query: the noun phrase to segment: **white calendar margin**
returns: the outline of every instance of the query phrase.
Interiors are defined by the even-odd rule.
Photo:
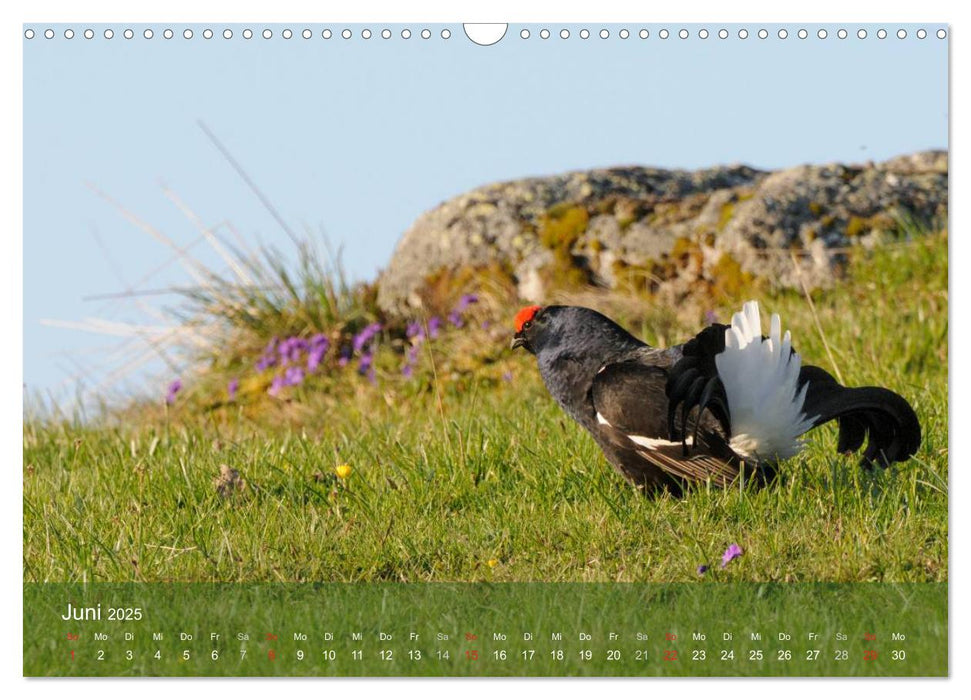
[[[51,22],[242,22],[430,22],[586,22],[592,27],[609,22],[723,22],[727,23],[826,22],[866,23],[876,20],[887,24],[919,22],[951,23],[951,124],[957,119],[967,123],[969,89],[953,79],[954,74],[971,86],[967,48],[962,51],[961,30],[971,34],[965,3],[942,0],[887,0],[864,10],[843,0],[780,3],[769,0],[747,0],[743,4],[714,0],[694,0],[690,3],[637,3],[614,0],[571,2],[500,0],[464,2],[372,0],[365,5],[350,2],[314,3],[289,0],[201,3],[195,0],[135,3],[118,0],[47,0],[27,8],[18,3],[2,8],[2,53],[3,142],[0,190],[6,222],[0,258],[3,322],[19,342],[2,345],[3,366],[22,368],[23,251],[22,54],[21,24]],[[0,584],[9,628],[0,632],[3,676],[16,697],[57,698],[83,693],[103,698],[129,698],[134,690],[143,700],[169,699],[173,693],[196,695],[230,692],[240,700],[280,693],[310,696],[390,692],[399,697],[479,699],[501,695],[556,695],[563,698],[586,698],[597,692],[645,695],[711,693],[727,700],[763,693],[818,700],[819,693],[889,693],[889,697],[922,691],[916,685],[931,682],[935,697],[951,697],[971,676],[965,662],[971,648],[962,638],[968,629],[968,604],[960,594],[950,596],[950,682],[842,679],[802,681],[764,679],[612,679],[608,680],[548,679],[429,680],[295,679],[26,680],[22,678],[22,567],[11,562]],[[22,479],[22,372],[12,372],[0,377],[4,468],[2,551],[22,553],[22,493],[10,482]],[[969,156],[952,132],[950,142],[951,161],[950,232],[949,270],[971,260],[971,245],[960,225],[968,187],[961,168]],[[951,519],[950,581],[962,582],[968,570],[968,508],[956,508]],[[960,390],[970,390],[969,372],[952,346],[949,356],[959,358],[949,369],[952,392],[949,425],[971,425],[968,401]],[[969,275],[954,275],[949,309],[961,309],[965,318],[952,313],[951,340],[960,350],[968,346]],[[966,444],[951,445],[953,472],[960,486],[971,451]]]

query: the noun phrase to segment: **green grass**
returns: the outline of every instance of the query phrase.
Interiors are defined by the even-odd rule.
[[[814,296],[820,325],[845,382],[888,386],[910,399],[923,424],[924,442],[915,458],[884,471],[864,472],[849,458],[835,455],[835,430],[815,430],[808,450],[783,466],[780,480],[764,490],[697,488],[682,499],[645,498],[611,470],[590,438],[554,405],[539,380],[531,356],[509,354],[506,335],[475,331],[464,342],[486,356],[480,371],[460,368],[461,340],[441,352],[425,377],[410,383],[390,376],[376,386],[339,376],[296,391],[287,401],[164,411],[144,403],[90,425],[30,418],[24,425],[24,575],[26,581],[409,581],[693,581],[700,563],[714,564],[704,579],[720,581],[947,581],[948,551],[947,236],[932,234],[855,257],[845,281]],[[763,310],[780,313],[805,361],[833,370],[806,300],[796,293],[762,291]],[[658,321],[670,343],[686,339],[701,321],[688,312],[678,316],[645,306],[642,316],[624,318],[650,341],[660,336]],[[224,499],[213,485],[222,464],[237,470],[246,485]],[[723,570],[716,564],[730,543],[740,543],[746,554]],[[334,475],[338,463],[352,467],[347,479]],[[722,320],[738,304],[717,309]]]

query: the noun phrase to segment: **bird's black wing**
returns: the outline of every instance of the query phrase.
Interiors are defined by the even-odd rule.
[[[679,480],[696,481],[713,480],[723,486],[735,480],[739,474],[740,462],[727,445],[720,424],[704,416],[690,440],[683,440],[669,431],[667,390],[669,368],[649,364],[638,359],[606,365],[596,376],[591,386],[591,399],[596,412],[596,430],[600,437],[617,446],[635,451],[641,458]],[[691,421],[695,416],[686,416]]]
[[[723,324],[712,324],[682,346],[682,357],[669,371],[665,391],[668,400],[667,415],[667,428],[673,439],[688,440],[689,415],[696,410],[699,417],[707,416],[716,421],[726,437],[731,438],[730,415],[725,389],[718,375],[715,357],[725,350],[725,332],[729,327]],[[705,423],[699,419],[693,422],[697,428]],[[680,409],[680,421],[676,420]]]

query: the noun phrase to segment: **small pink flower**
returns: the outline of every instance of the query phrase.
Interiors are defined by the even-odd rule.
[[[724,568],[733,560],[743,555],[743,550],[738,544],[732,543],[725,551],[722,556],[722,562],[721,567]]]
[[[182,383],[180,379],[176,379],[169,385],[166,397],[166,404],[173,404],[178,393],[182,388]]]

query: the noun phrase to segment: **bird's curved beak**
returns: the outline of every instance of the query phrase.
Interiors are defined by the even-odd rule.
[[[513,350],[520,347],[527,347],[527,341],[524,334],[520,332],[515,334],[512,340],[510,348]]]

